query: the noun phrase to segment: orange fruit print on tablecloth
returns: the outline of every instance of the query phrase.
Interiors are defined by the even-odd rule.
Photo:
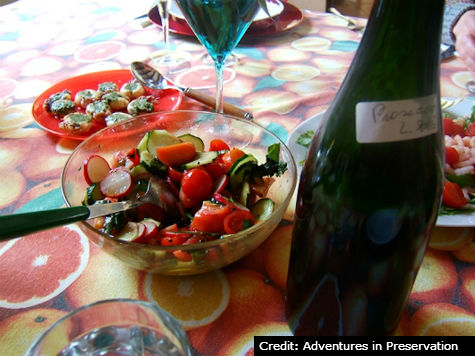
[[[79,276],[86,266],[89,256],[89,243],[86,237],[73,225],[48,230],[18,239],[8,241],[0,244],[0,283],[2,287],[0,291],[0,307],[15,309],[30,307],[45,302],[58,295],[63,291]]]

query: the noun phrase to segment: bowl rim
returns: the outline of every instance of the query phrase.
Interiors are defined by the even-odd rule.
[[[190,110],[171,110],[165,111],[142,114],[106,127],[98,131],[83,141],[75,148],[66,161],[62,171],[60,180],[61,184],[61,193],[67,207],[72,207],[66,196],[64,187],[65,171],[69,164],[75,152],[83,146],[87,145],[90,140],[104,132],[125,123],[135,121],[142,118],[168,114],[179,115],[180,113],[189,114],[211,114],[220,115],[226,118],[255,126],[266,133],[270,135],[280,143],[281,152],[285,152],[288,156],[287,167],[291,179],[289,193],[283,201],[272,213],[267,219],[235,234],[222,235],[222,237],[209,241],[186,245],[165,246],[140,243],[120,240],[115,238],[96,229],[85,221],[78,222],[92,232],[104,238],[120,245],[138,247],[145,247],[152,250],[170,252],[179,250],[184,251],[192,251],[215,247],[225,242],[232,243],[245,238],[248,235],[261,228],[263,223],[272,220],[273,217],[280,214],[284,215],[293,196],[297,185],[298,176],[296,163],[292,153],[286,143],[275,134],[258,123],[252,120],[248,120],[235,116],[227,114],[220,114],[208,111]]]

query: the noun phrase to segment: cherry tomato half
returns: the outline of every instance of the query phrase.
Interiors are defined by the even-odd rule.
[[[230,148],[227,143],[220,139],[214,139],[210,141],[210,149],[208,150],[213,151],[230,150]]]
[[[446,181],[444,185],[442,201],[446,205],[453,208],[460,208],[466,205],[467,203],[466,199],[460,186],[455,183],[448,181]]]
[[[173,168],[174,167],[169,166],[168,169],[168,175],[171,179],[172,181],[176,183],[180,183],[183,177],[183,172]]]
[[[245,154],[243,151],[237,148],[233,148],[228,152],[224,154],[223,154],[222,158],[223,166],[226,172],[232,167],[235,162]]]
[[[452,165],[458,162],[459,160],[459,155],[457,150],[453,147],[445,147],[445,159],[447,164]]]
[[[183,177],[181,181],[181,187],[185,195],[189,198],[193,200],[205,200],[212,194],[213,190],[213,180],[209,173],[202,169],[195,168],[186,172]]]
[[[213,179],[217,179],[219,177],[224,174],[226,174],[226,169],[224,164],[222,160],[222,155],[220,155],[214,162],[207,164],[203,166],[206,170],[213,178]]]
[[[254,217],[250,211],[246,210],[236,210],[224,218],[224,229],[227,234],[233,234],[243,230],[250,226],[254,225],[255,221],[256,221]]]
[[[224,232],[224,221],[227,216],[232,212],[232,206],[229,204],[216,204],[209,201],[204,201],[201,208],[197,211],[190,225],[191,229],[204,232],[213,233],[213,232],[220,233]]]
[[[166,246],[172,246],[181,245],[191,236],[188,234],[181,233],[179,232],[169,231],[165,231],[164,234],[165,236],[161,238],[161,245]]]

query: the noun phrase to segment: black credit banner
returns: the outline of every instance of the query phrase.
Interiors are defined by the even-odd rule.
[[[344,353],[383,352],[384,354],[391,353],[399,353],[403,354],[419,352],[434,352],[438,354],[449,354],[453,355],[469,351],[472,352],[475,339],[474,337],[312,337],[278,336],[254,336],[254,356],[277,355],[308,355]]]

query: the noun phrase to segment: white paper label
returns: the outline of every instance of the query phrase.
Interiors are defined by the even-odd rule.
[[[361,102],[356,105],[356,138],[358,143],[374,143],[395,142],[419,138],[436,133],[439,130],[437,117],[438,111],[437,105],[440,105],[435,94],[429,96],[411,99],[392,101],[368,102]]]

